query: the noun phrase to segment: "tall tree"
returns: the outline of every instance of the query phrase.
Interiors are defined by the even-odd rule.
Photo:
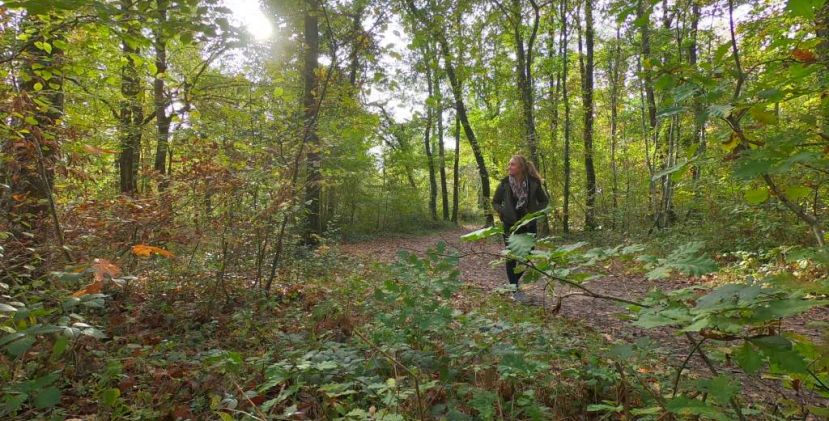
[[[435,86],[434,91],[435,95],[437,132],[438,162],[438,166],[440,179],[440,185],[442,204],[442,216],[443,220],[450,220],[449,209],[447,181],[444,136],[444,123],[443,118],[444,104],[440,82],[440,69],[436,67],[435,70],[437,77],[435,77]]]
[[[525,137],[531,160],[538,165],[538,143],[535,119],[534,101],[535,103],[533,68],[535,45],[541,18],[540,7],[536,0],[529,0],[533,17],[530,25],[531,29],[528,39],[525,44],[524,23],[524,5],[523,0],[511,0],[510,7],[505,6],[497,0],[493,0],[506,16],[513,36],[516,58],[516,76],[521,100]]]
[[[645,157],[648,162],[649,176],[650,206],[653,211],[657,212],[655,203],[656,197],[656,185],[653,177],[654,173],[654,164],[650,160],[650,143],[654,143],[654,148],[658,148],[658,137],[656,107],[656,103],[651,71],[653,64],[653,60],[651,54],[650,31],[650,6],[645,4],[644,0],[637,0],[637,17],[636,21],[640,28],[640,40],[641,52],[639,62],[641,66],[641,84],[644,95],[644,101],[643,106],[646,111]]]
[[[435,100],[434,93],[432,59],[431,48],[424,48],[423,60],[426,74],[428,95],[426,102],[426,117],[424,139],[424,147],[428,165],[429,181],[429,207],[431,218],[437,221],[436,199],[437,201],[437,186],[434,161],[431,144],[431,133],[433,125],[433,112],[435,108]]]
[[[318,20],[320,11],[318,0],[305,0],[304,25],[303,79],[304,83],[303,96],[304,118],[305,123],[303,143],[307,146],[306,161],[306,181],[305,192],[306,214],[306,228],[304,238],[305,243],[309,245],[316,245],[322,232],[320,209],[322,175],[321,174],[321,145],[317,130],[317,121],[319,109],[318,97],[319,93],[318,62],[320,47]]]
[[[460,128],[460,122],[456,113],[454,118],[455,126],[454,134],[455,140],[455,148],[453,168],[453,201],[451,221],[458,225],[459,192],[459,172],[460,148],[460,135],[461,137]]]
[[[137,194],[143,120],[144,120],[142,79],[139,73],[138,64],[140,52],[140,41],[142,37],[135,0],[120,0],[119,4],[124,32],[121,41],[122,56],[121,79],[121,97],[119,117],[120,139],[120,152],[118,162],[120,181],[120,193],[131,196]]]
[[[585,230],[592,230],[596,228],[595,214],[596,186],[596,177],[593,159],[593,132],[594,114],[593,93],[594,51],[593,9],[591,0],[585,0],[585,32],[586,62],[583,68],[583,79],[582,90],[584,126],[583,130],[585,174],[586,178],[586,189]]]
[[[623,84],[623,76],[625,72],[622,71],[623,64],[621,34],[621,26],[617,26],[615,40],[612,46],[610,57],[607,62],[608,64],[610,107],[610,159],[612,183],[612,197],[613,223],[615,224],[616,218],[618,211],[618,199],[619,195],[618,182],[618,165],[617,160],[618,138],[618,113],[620,92]]]
[[[562,21],[560,46],[562,59],[562,100],[564,104],[564,136],[563,165],[564,176],[563,197],[562,228],[564,233],[569,233],[569,206],[571,183],[570,141],[571,130],[570,107],[567,82],[568,82],[568,49],[567,0],[562,0],[561,5],[561,13]]]
[[[167,46],[168,38],[167,17],[169,5],[169,0],[156,0],[156,21],[152,31],[154,40],[156,74],[154,80],[154,109],[156,120],[156,129],[157,139],[154,169],[162,179],[159,184],[159,190],[165,189],[168,183],[167,176],[167,156],[169,147],[170,127],[172,116],[168,109],[170,103],[165,86],[165,79],[167,75]]]

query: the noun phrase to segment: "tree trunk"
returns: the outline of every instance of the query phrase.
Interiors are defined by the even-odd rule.
[[[704,135],[704,119],[705,119],[702,101],[698,93],[694,98],[693,102],[694,118],[694,125],[693,142],[697,147],[696,156],[703,156],[706,147]],[[698,59],[698,26],[701,12],[700,7],[697,1],[692,1],[691,34],[691,40],[688,53],[689,57],[689,64],[691,68],[696,68]],[[692,176],[694,181],[699,182],[701,175],[701,167],[695,164],[692,168]]]
[[[455,121],[455,130],[454,134],[455,138],[455,152],[453,170],[453,203],[451,220],[457,225],[458,221],[459,193],[459,175],[460,143],[460,122],[456,113],[454,121]]]
[[[169,183],[166,164],[169,145],[170,126],[172,118],[168,113],[169,101],[166,96],[164,79],[167,71],[167,39],[164,28],[167,21],[168,0],[156,0],[158,19],[153,29],[154,39],[156,73],[154,83],[154,102],[156,118],[157,138],[156,152],[154,164],[154,169],[161,178],[158,187],[159,191],[165,190]]]
[[[539,7],[534,0],[530,0],[534,13],[534,18],[530,38],[525,48],[522,31],[523,27],[523,13],[521,0],[512,0],[512,13],[513,33],[516,52],[516,72],[518,85],[521,96],[522,110],[524,121],[525,136],[530,158],[534,163],[538,165],[538,151],[537,136],[534,117],[534,98],[532,68],[533,61],[534,45],[540,20]]]
[[[132,40],[141,37],[140,29],[134,21],[136,17],[135,4],[134,0],[121,0],[120,5],[124,20],[126,36],[122,41],[123,64],[121,70],[121,98],[119,119],[121,149],[118,162],[120,179],[120,192],[125,195],[134,196],[137,192],[137,183],[140,157],[143,117],[143,92],[135,58],[140,52],[139,48],[135,46]]]
[[[608,60],[609,68],[608,72],[610,79],[610,150],[611,155],[610,161],[612,180],[612,209],[613,213],[612,218],[614,229],[616,224],[618,209],[618,178],[617,149],[618,139],[617,135],[618,129],[618,105],[621,80],[622,53],[621,52],[621,27],[617,27],[616,34],[615,43],[613,47],[612,57]]]
[[[592,4],[592,0],[585,0],[585,34],[586,62],[584,68],[583,80],[584,136],[584,156],[587,194],[585,216],[585,229],[592,232],[596,227],[595,215],[596,185],[596,178],[593,160],[593,129],[594,115],[593,94],[594,48],[594,38]]]
[[[817,47],[817,51],[821,61],[827,69],[823,73],[824,86],[829,85],[829,2],[826,2],[821,9],[816,12],[816,31],[817,39],[821,40]],[[822,132],[825,136],[829,136],[829,96],[824,96],[822,110]]]
[[[442,217],[445,221],[450,219],[449,211],[448,194],[445,160],[444,131],[443,118],[443,99],[440,84],[440,77],[436,77],[434,91],[436,99],[437,109],[436,108],[437,132],[438,138],[437,143],[439,155],[438,161],[442,204]],[[436,72],[439,72],[436,67]]]
[[[306,155],[306,184],[305,188],[306,222],[304,241],[307,245],[316,245],[322,233],[320,210],[321,190],[321,147],[319,138],[317,134],[317,114],[319,110],[318,98],[319,80],[317,76],[319,49],[319,38],[318,19],[319,9],[318,0],[306,0],[304,15],[304,39],[305,43],[303,77],[304,81],[303,104],[304,108],[305,132],[308,151]]]
[[[571,176],[570,147],[570,134],[571,129],[570,112],[569,95],[567,83],[568,81],[568,58],[567,15],[567,0],[562,0],[561,5],[562,26],[561,43],[563,65],[562,74],[562,100],[564,104],[565,117],[564,128],[564,148],[563,155],[564,177],[563,198],[562,227],[564,234],[569,233],[569,207]]]
[[[352,88],[356,88],[357,84],[358,71],[359,67],[359,53],[362,47],[365,42],[365,38],[363,34],[362,20],[365,9],[362,5],[358,5],[353,18],[352,25],[353,36],[354,40],[350,57],[349,72],[349,83]]]
[[[641,41],[641,64],[643,76],[642,81],[645,99],[645,103],[647,114],[647,133],[645,133],[646,142],[650,138],[653,144],[654,149],[658,151],[658,136],[656,112],[656,105],[651,72],[652,62],[650,43],[650,11],[646,10],[646,6],[642,0],[638,0],[637,5],[637,19],[640,23]],[[656,189],[655,180],[653,180],[654,168],[652,161],[648,166],[649,170],[650,207],[653,211],[659,213],[655,202],[656,198]],[[646,144],[646,159],[649,159],[648,145]]]
[[[437,220],[436,200],[437,198],[437,187],[433,155],[431,149],[431,136],[433,113],[433,87],[431,62],[429,48],[423,58],[426,65],[426,73],[428,94],[426,104],[426,111],[427,115],[425,132],[424,137],[424,146],[427,159],[429,176],[429,207],[430,215],[433,220]]]

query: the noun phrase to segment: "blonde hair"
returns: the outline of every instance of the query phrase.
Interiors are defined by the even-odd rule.
[[[512,156],[511,161],[514,160],[518,162],[521,166],[525,177],[531,177],[536,179],[539,181],[543,181],[543,180],[536,168],[534,164],[522,155],[518,154]]]

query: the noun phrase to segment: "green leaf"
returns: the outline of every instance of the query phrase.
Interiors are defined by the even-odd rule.
[[[523,233],[519,234],[513,234],[509,236],[507,246],[511,254],[518,257],[523,258],[530,254],[531,251],[535,245],[535,234],[529,233]]]
[[[56,361],[65,351],[68,348],[69,340],[66,336],[58,336],[53,345],[52,350],[50,357],[51,360]]]
[[[15,307],[8,304],[2,303],[0,303],[0,312],[15,312],[19,310]]]
[[[729,104],[714,104],[709,107],[709,113],[714,116],[724,118],[728,117],[731,113],[734,107]]]
[[[473,241],[477,241],[497,235],[502,234],[503,232],[503,228],[500,224],[480,229],[464,235],[460,237],[461,240],[470,242]]]
[[[621,405],[614,405],[606,403],[600,404],[591,404],[587,406],[586,410],[589,412],[596,412],[617,413],[624,411],[624,406],[620,404]]]
[[[656,117],[661,119],[667,117],[682,113],[686,111],[686,107],[682,106],[672,106],[661,109],[657,114]]]
[[[101,394],[101,401],[104,406],[109,407],[113,407],[117,403],[118,399],[121,395],[121,391],[117,388],[110,388],[105,390]]]
[[[745,191],[744,195],[745,201],[752,205],[758,205],[763,203],[767,201],[769,197],[768,189],[764,188],[760,188],[756,189],[752,189]]]
[[[790,186],[785,189],[785,193],[788,198],[792,200],[798,200],[806,197],[812,194],[812,189],[808,187],[804,186]]]
[[[821,7],[822,7],[826,0],[788,0],[786,8],[795,16],[805,17],[806,18],[811,19],[815,17],[815,11]]]
[[[669,412],[683,416],[690,416],[695,415],[708,417],[713,419],[726,421],[732,419],[717,408],[699,400],[681,396],[667,401],[666,408]]]
[[[487,420],[494,420],[495,412],[494,406],[498,396],[493,392],[475,388],[472,393],[472,398],[469,403],[478,413],[481,418]]]
[[[51,407],[59,403],[60,399],[60,391],[57,387],[53,386],[49,386],[38,393],[35,397],[34,402],[35,406],[39,409],[43,409]]]
[[[723,375],[720,375],[712,379],[706,379],[698,381],[698,386],[699,390],[706,392],[717,401],[721,403],[728,403],[732,397],[736,395],[740,390],[740,386],[734,383],[727,377]]]
[[[745,342],[734,352],[733,356],[738,365],[748,374],[755,374],[763,365],[763,361],[761,356],[753,346],[748,342]]]
[[[757,121],[763,124],[771,125],[778,123],[777,116],[774,112],[768,111],[760,107],[751,107],[750,112],[751,116]]]
[[[20,339],[10,343],[5,346],[6,351],[11,355],[16,358],[21,356],[27,352],[36,341],[35,337],[26,335]]]
[[[758,347],[763,355],[767,356],[770,363],[786,371],[797,373],[808,373],[807,364],[802,355],[793,349],[792,344],[787,338],[777,335],[751,339],[752,344]]]

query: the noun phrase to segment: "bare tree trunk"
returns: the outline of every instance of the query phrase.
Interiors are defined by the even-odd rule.
[[[167,15],[169,0],[156,0],[158,20],[153,28],[156,72],[154,83],[154,101],[157,131],[157,142],[154,169],[162,179],[158,184],[159,191],[165,190],[169,182],[166,164],[169,145],[170,126],[172,118],[167,109],[170,103],[166,95],[164,78],[167,71],[167,40],[164,30],[167,20]]]
[[[131,0],[121,0],[120,5],[126,28],[126,36],[122,41],[123,64],[121,70],[121,82],[120,127],[121,149],[119,157],[120,193],[132,196],[137,193],[137,183],[139,166],[143,118],[143,90],[141,86],[141,80],[134,57],[141,53],[129,39],[140,38],[140,30],[134,21],[136,17],[135,2]]]
[[[534,115],[534,97],[532,68],[534,52],[534,46],[540,21],[540,7],[534,0],[530,0],[534,15],[531,34],[526,46],[523,35],[523,9],[521,0],[512,0],[512,9],[507,12],[510,12],[516,53],[516,72],[518,85],[521,96],[522,111],[524,119],[524,127],[527,145],[531,160],[538,165],[538,143]]]
[[[436,200],[437,196],[437,187],[433,155],[431,149],[431,132],[433,124],[433,105],[431,104],[433,100],[433,88],[431,58],[431,54],[430,49],[427,49],[424,55],[424,61],[426,64],[426,73],[428,94],[427,98],[426,109],[427,114],[426,121],[426,125],[424,137],[424,147],[428,165],[429,181],[429,207],[430,215],[433,220],[437,220]]]
[[[562,26],[561,41],[562,56],[563,60],[562,81],[562,100],[564,103],[565,119],[564,130],[564,154],[563,152],[564,170],[563,206],[562,217],[562,228],[564,233],[569,233],[569,207],[571,176],[570,149],[570,133],[571,129],[570,112],[570,108],[567,83],[568,81],[568,58],[567,13],[567,0],[562,0],[561,5]]]
[[[319,7],[318,0],[305,0],[304,23],[304,40],[305,44],[303,77],[304,81],[304,88],[303,99],[305,124],[311,126],[307,128],[307,140],[306,169],[307,173],[305,191],[306,214],[307,216],[304,240],[307,245],[316,245],[322,232],[320,209],[321,191],[321,146],[317,131],[316,123],[319,104],[317,100],[319,85],[319,80],[316,73],[318,67],[319,45],[319,32],[318,23]]]
[[[645,103],[647,111],[647,132],[645,133],[646,143],[646,160],[649,155],[647,141],[649,137],[653,144],[654,150],[659,150],[658,141],[658,132],[656,110],[656,104],[651,69],[653,61],[652,60],[650,42],[650,15],[649,6],[645,5],[643,0],[637,0],[637,19],[640,23],[641,41],[641,56],[640,63],[642,68],[643,78],[642,84],[645,95]],[[659,212],[656,201],[656,185],[653,179],[654,167],[652,162],[648,165],[650,172],[650,207],[655,213]]]
[[[611,155],[610,160],[612,179],[612,222],[614,228],[618,215],[618,197],[619,193],[618,184],[618,175],[617,152],[618,139],[617,135],[618,129],[618,106],[621,78],[622,57],[621,48],[621,26],[616,28],[616,36],[613,48],[612,56],[608,61],[609,69],[608,73],[610,78],[610,150]]]
[[[702,100],[698,94],[694,98],[693,102],[694,118],[694,126],[693,141],[697,148],[696,156],[703,156],[706,147],[704,135],[704,119],[705,119]],[[695,0],[691,0],[692,17],[691,18],[691,40],[688,53],[689,57],[689,64],[691,68],[696,68],[698,59],[698,26],[701,12],[699,3]],[[695,183],[700,180],[702,170],[699,165],[692,166],[692,176]]]
[[[450,217],[449,212],[448,193],[447,178],[446,173],[445,158],[444,132],[442,99],[439,95],[437,114],[437,127],[439,160],[438,158],[442,206],[442,217],[446,222]],[[436,90],[440,89],[439,83],[436,82]]]
[[[593,128],[594,116],[593,93],[594,49],[594,38],[592,4],[592,0],[585,0],[585,32],[586,62],[584,68],[583,80],[584,136],[584,156],[587,194],[585,216],[585,229],[591,231],[596,228],[595,213],[596,189],[596,178],[593,160]]]
[[[455,118],[455,130],[454,134],[455,138],[455,146],[456,146],[454,159],[453,172],[453,199],[452,216],[451,220],[457,225],[459,221],[458,220],[459,194],[459,175],[460,143],[460,122],[456,113]]]

